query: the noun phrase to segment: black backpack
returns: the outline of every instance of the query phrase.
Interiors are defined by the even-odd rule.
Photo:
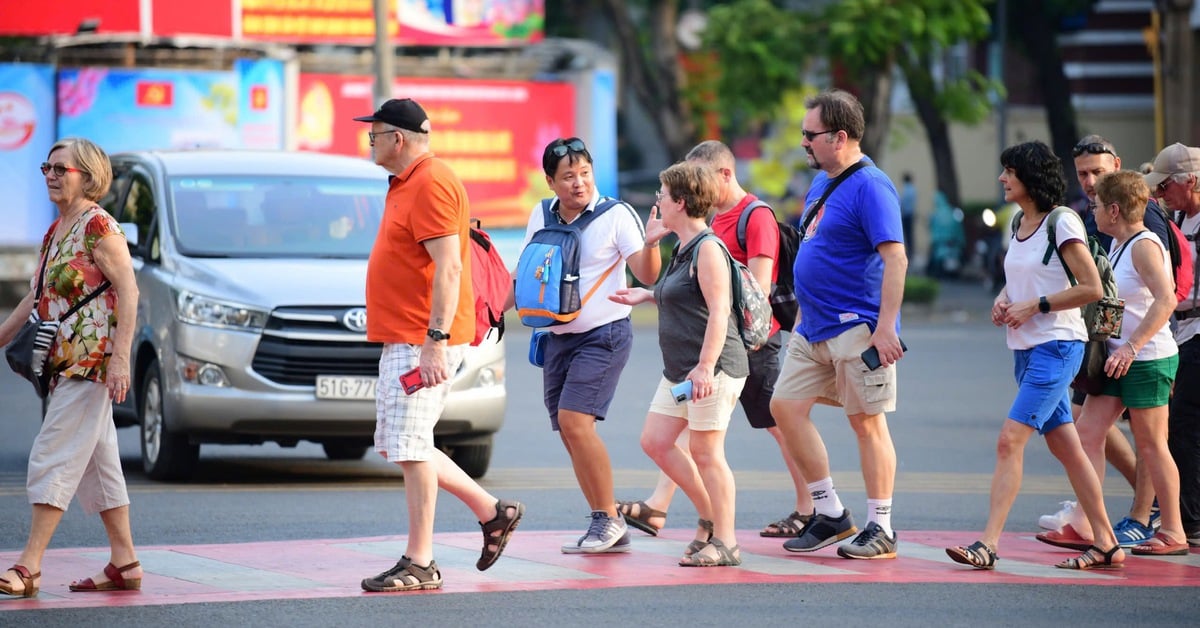
[[[771,288],[769,298],[773,315],[782,327],[790,331],[795,328],[798,305],[794,289],[794,274],[793,269],[797,252],[801,239],[799,231],[791,224],[780,221],[776,218],[779,230],[779,248],[777,260],[777,281]],[[755,199],[742,212],[737,223],[736,234],[737,241],[742,250],[746,252],[748,220],[755,209],[765,208],[775,216],[773,209],[766,203],[761,200]]]

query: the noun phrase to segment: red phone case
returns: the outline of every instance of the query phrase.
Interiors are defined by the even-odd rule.
[[[412,370],[401,375],[399,380],[404,389],[406,394],[410,395],[424,387],[422,380],[419,367]]]

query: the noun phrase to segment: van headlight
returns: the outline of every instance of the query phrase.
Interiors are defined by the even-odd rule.
[[[186,291],[180,291],[177,300],[177,316],[182,322],[213,327],[247,330],[261,330],[266,324],[268,313],[245,305],[209,298]]]

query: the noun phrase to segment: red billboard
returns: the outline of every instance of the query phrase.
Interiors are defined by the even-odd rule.
[[[393,96],[415,98],[425,109],[432,123],[431,148],[440,157],[447,160],[463,180],[471,200],[473,215],[484,221],[485,226],[525,226],[530,208],[549,193],[541,167],[541,154],[546,144],[556,138],[575,135],[574,88],[568,83],[405,78],[394,82]],[[300,74],[297,147],[302,150],[369,156],[368,125],[351,119],[372,112],[372,78],[323,74]]]
[[[57,2],[51,11],[37,3],[3,0],[4,17],[0,22],[0,35],[66,35],[74,33],[85,20],[99,20],[94,32],[106,34],[132,33],[145,37],[196,35],[305,44],[322,43],[368,45],[373,42],[375,26],[373,0],[142,0],[80,0]],[[539,41],[543,38],[544,0],[390,0],[387,19],[389,38],[398,45],[505,46]]]

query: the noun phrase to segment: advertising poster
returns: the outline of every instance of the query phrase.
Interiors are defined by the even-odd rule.
[[[0,230],[0,245],[37,246],[58,212],[48,199],[44,179],[38,169],[56,139],[54,120],[54,75],[52,66],[27,64],[0,64],[0,190],[4,190],[3,226]]]
[[[448,162],[462,178],[471,200],[473,216],[483,221],[486,227],[525,226],[530,209],[548,193],[540,158],[545,145],[556,138],[576,135],[573,85],[555,82],[503,81],[404,78],[395,80],[392,96],[413,98],[423,105],[432,122],[431,150]],[[373,112],[372,80],[367,77],[315,74],[300,74],[297,143],[298,149],[369,157],[368,124],[353,121],[353,117]]]
[[[253,149],[280,149],[284,147],[284,67],[282,62],[277,60],[252,60],[240,59],[235,61],[234,70],[238,77],[239,87],[239,106],[238,127],[242,148]]]
[[[234,72],[168,70],[164,69],[118,69],[91,67],[59,70],[59,132],[60,136],[80,136],[89,138],[111,153],[131,150],[236,147],[241,143],[238,131],[238,78]]]

